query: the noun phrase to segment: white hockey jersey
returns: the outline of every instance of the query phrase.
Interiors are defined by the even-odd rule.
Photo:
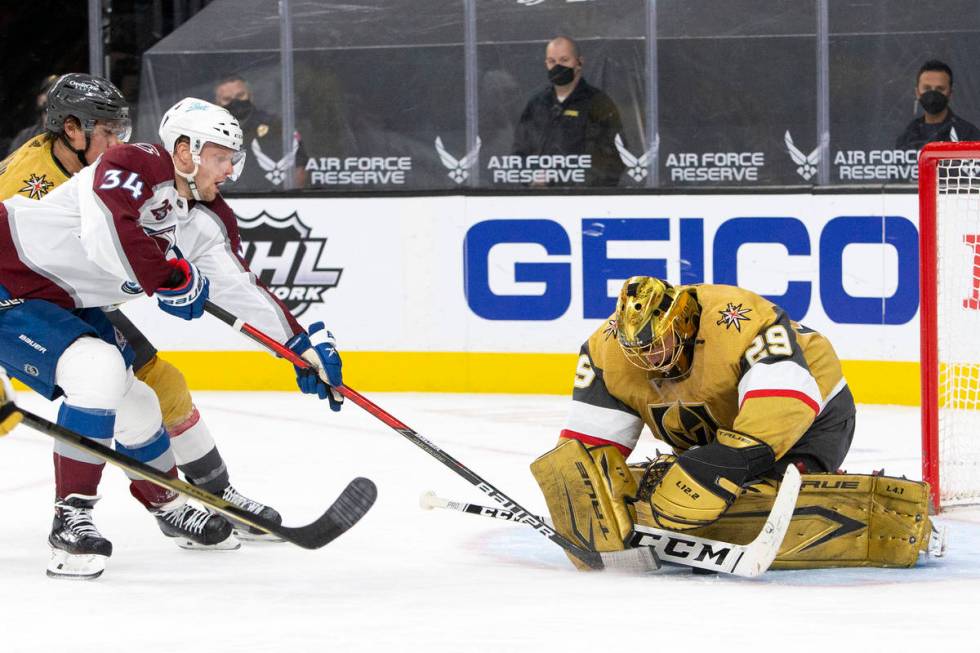
[[[116,305],[145,294],[150,295],[165,284],[173,269],[165,259],[182,256],[195,264],[211,283],[210,299],[282,342],[302,330],[287,308],[256,279],[241,256],[241,243],[235,215],[220,196],[210,202],[191,202],[177,195],[175,175],[170,155],[159,145],[135,144],[110,148],[100,159],[38,201],[15,197],[0,205],[0,283],[14,299],[44,299],[67,309]]]

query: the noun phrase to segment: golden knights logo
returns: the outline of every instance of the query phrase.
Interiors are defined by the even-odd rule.
[[[721,317],[716,323],[716,325],[724,325],[727,330],[734,325],[736,331],[740,332],[740,325],[741,321],[748,321],[752,319],[746,315],[753,310],[751,308],[743,308],[742,302],[737,305],[729,302],[724,310],[717,311]]]
[[[689,403],[675,402],[668,404],[650,404],[648,408],[654,427],[654,436],[679,450],[686,450],[694,446],[703,446],[714,440],[718,424],[705,403]]]
[[[252,218],[237,218],[242,240],[242,256],[258,279],[297,316],[306,311],[312,303],[322,302],[325,291],[338,285],[342,269],[319,267],[327,239],[310,237],[311,229],[303,223],[295,212],[283,218],[274,217],[264,211]]]
[[[27,193],[30,199],[40,199],[54,187],[54,183],[46,178],[46,174],[38,175],[32,173],[28,179],[23,180],[24,186],[17,192],[22,193]]]

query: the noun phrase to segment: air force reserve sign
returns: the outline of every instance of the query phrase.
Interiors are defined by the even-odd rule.
[[[237,218],[242,239],[243,256],[256,277],[265,284],[276,297],[283,301],[294,315],[299,316],[314,303],[322,302],[325,291],[338,285],[342,269],[319,267],[327,239],[310,237],[311,228],[302,223],[296,211],[284,218],[277,218],[264,211],[252,218]]]

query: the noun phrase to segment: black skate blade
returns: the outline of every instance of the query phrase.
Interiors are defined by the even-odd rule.
[[[324,546],[344,533],[356,524],[372,507],[377,497],[377,488],[370,479],[358,477],[353,479],[323,515],[315,521],[303,527],[268,527],[268,532],[282,537],[292,543],[307,549],[317,549]],[[252,520],[259,525],[264,525],[258,520]]]

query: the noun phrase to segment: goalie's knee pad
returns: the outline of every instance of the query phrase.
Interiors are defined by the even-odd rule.
[[[95,337],[84,336],[77,339],[66,348],[58,360],[55,375],[55,382],[65,394],[66,402],[74,407],[116,410],[126,393],[129,376],[124,359],[117,348]]]
[[[627,468],[623,454],[614,446],[610,445],[587,448],[579,440],[563,439],[555,448],[537,459],[531,466],[531,470],[543,493],[556,530],[584,549],[606,552],[624,550],[624,541],[632,530],[634,521],[631,507],[626,500],[632,500],[636,492],[636,483]],[[585,564],[568,554],[578,568],[587,569]]]

